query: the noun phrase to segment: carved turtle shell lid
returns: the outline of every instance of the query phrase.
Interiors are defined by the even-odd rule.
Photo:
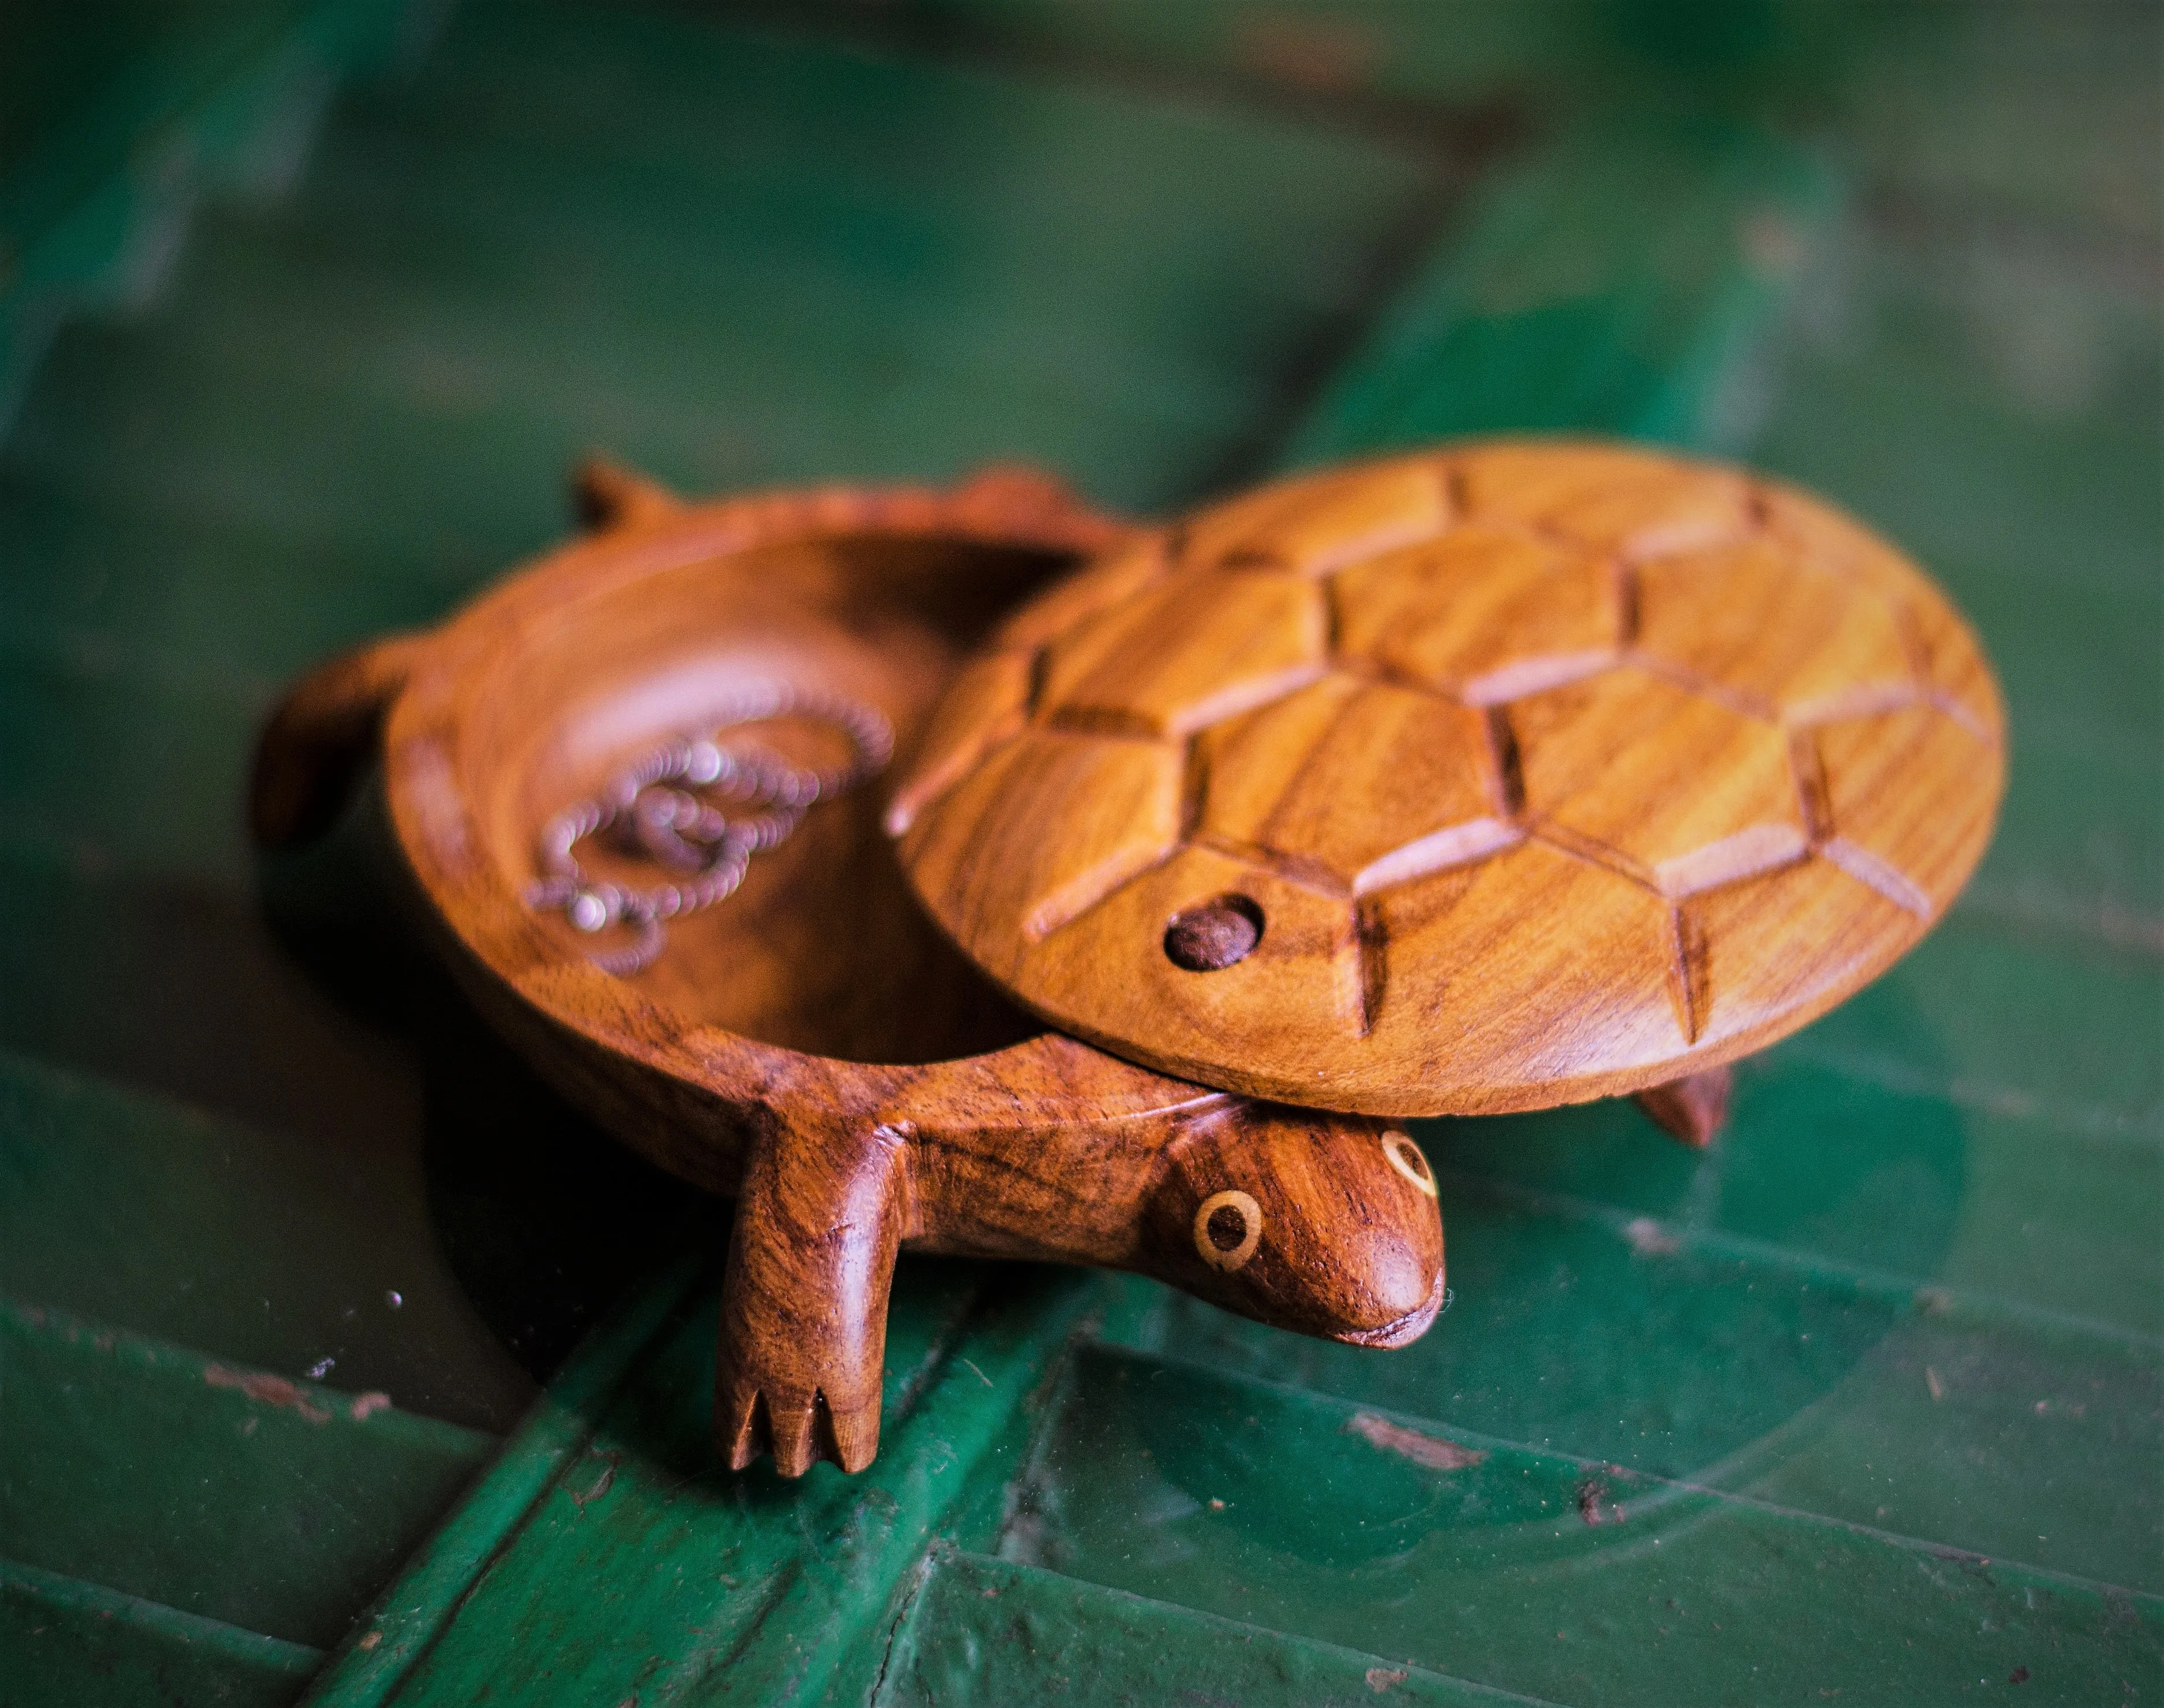
[[[1222,1088],[1316,1107],[1391,1115],[1519,1111],[1645,1089],[1715,1067],[1793,1032],[1878,975],[1920,939],[1958,893],[1988,843],[2004,778],[2002,702],[1982,648],[1940,588],[1888,542],[1819,499],[1746,470],[1618,444],[1523,439],[1470,441],[1280,481],[1134,539],[1022,607],[950,686],[886,820],[917,895],[990,977],[1052,1024],[1149,1066]]]

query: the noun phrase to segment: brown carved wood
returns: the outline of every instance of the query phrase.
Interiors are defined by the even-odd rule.
[[[599,529],[494,589],[433,632],[386,641],[324,665],[295,687],[265,730],[255,767],[255,825],[266,844],[297,843],[325,826],[377,747],[398,848],[447,955],[476,1000],[550,1079],[620,1137],[685,1179],[740,1201],[724,1291],[716,1399],[721,1448],[738,1468],[765,1450],[792,1476],[821,1457],[856,1470],[876,1449],[887,1283],[897,1249],[1110,1265],[1142,1272],[1264,1322],[1363,1344],[1398,1345],[1424,1331],[1442,1299],[1442,1239],[1432,1177],[1412,1143],[1375,1120],[1258,1103],[1136,1067],[1027,1019],[943,938],[911,899],[879,825],[885,800],[868,791],[817,807],[726,903],[673,924],[653,966],[621,979],[591,964],[592,940],[526,903],[539,825],[652,743],[692,727],[748,674],[873,702],[893,722],[906,770],[936,700],[996,615],[1090,551],[1117,548],[1127,533],[1027,470],[994,471],[953,492],[834,490],[691,505],[606,464],[581,472],[578,497]]]
[[[1697,1149],[1711,1143],[1725,1123],[1733,1093],[1733,1069],[1723,1065],[1678,1079],[1636,1094],[1636,1101],[1650,1119],[1679,1142]]]
[[[2003,714],[1988,662],[1944,594],[1892,547],[1815,499],[1739,470],[1616,444],[1481,441],[1283,481],[1132,539],[1011,617],[956,681],[887,819],[914,886],[952,938],[1007,991],[1053,1026],[1169,1073],[1262,1097],[1387,1115],[1510,1111],[1683,1083],[1647,1102],[1656,1121],[1694,1141],[1718,1125],[1717,1068],[1792,1031],[1882,972],[1939,918],[1983,852],[2004,780]]]

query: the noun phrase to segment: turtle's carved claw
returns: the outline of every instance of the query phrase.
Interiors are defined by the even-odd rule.
[[[717,1448],[733,1469],[742,1470],[770,1451],[779,1474],[796,1478],[823,1458],[853,1474],[871,1463],[878,1446],[886,1308],[895,1259],[904,1229],[908,1140],[890,1128],[843,1134],[778,1125],[754,1143],[748,1159],[722,1295],[715,1388]]]
[[[717,1448],[732,1470],[746,1470],[764,1453],[772,1453],[778,1474],[791,1479],[806,1474],[813,1464],[824,1460],[851,1474],[867,1467],[876,1455],[880,1422],[877,1405],[837,1415],[822,1393],[814,1393],[810,1403],[770,1403],[765,1392],[737,1383],[732,1391],[717,1392],[716,1418]]]

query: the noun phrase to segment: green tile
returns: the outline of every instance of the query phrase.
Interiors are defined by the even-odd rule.
[[[138,308],[155,293],[199,200],[207,193],[274,195],[297,165],[328,94],[341,77],[379,68],[412,39],[416,7],[402,0],[308,0],[308,3],[221,4],[218,0],[190,0],[178,6],[76,8],[62,25],[11,14],[0,49],[7,138],[0,176],[0,431],[4,429],[55,328],[72,312]]]
[[[0,1562],[0,1691],[8,1700],[60,1708],[166,1708],[169,1704],[218,1704],[237,1708],[280,1708],[294,1700],[322,1659],[318,1650],[188,1615],[125,1595],[11,1562]]]
[[[1644,120],[1601,112],[1482,187],[1453,242],[1434,248],[1305,415],[1284,455],[1300,465],[1465,434],[1513,431],[1599,432],[1663,439],[1702,449],[1731,449],[1748,423],[1744,395],[1778,308],[1834,210],[1834,186],[1814,156],[1756,127],[1704,119]]]
[[[294,929],[281,942],[252,898],[171,878],[136,878],[117,868],[109,852],[56,831],[28,838],[15,826],[0,853],[0,1046],[157,1091],[294,1140],[365,1149],[419,1128],[424,1090],[412,1052],[365,1024],[313,973],[323,966],[322,939],[336,932],[340,915],[327,904],[312,940]],[[351,905],[349,891],[334,891],[329,902]],[[381,943],[381,917],[358,909],[376,929]],[[373,1017],[395,1023],[396,1005]]]
[[[2105,588],[2067,576],[2020,573],[1940,559],[1931,564],[1978,633],[1999,674],[2007,702],[2015,717],[2014,787],[2025,781],[2025,772],[2056,767],[2071,753],[2092,744],[2105,756],[2130,759],[2154,754],[2164,741],[2164,675],[2155,669],[2154,637],[2164,629],[2164,527],[2159,527],[2156,576],[2151,584]]]
[[[1077,1362],[1074,1390],[1040,1448],[1004,1553],[1066,1574],[1557,1702],[1622,1704],[1942,1700],[1993,1695],[2020,1674],[2056,1702],[2135,1700],[2164,1683],[2164,1606],[2156,1600],[1618,1469],[1599,1460],[1521,1448],[1489,1437],[1145,1357],[1099,1352]]]
[[[2098,3],[2070,7],[1877,7],[1863,15],[1874,27],[1844,94],[1841,129],[1848,147],[1911,207],[1983,210],[2053,225],[2079,237],[2156,240],[2164,223],[2153,189],[2164,115],[2152,70],[2164,48],[2156,9],[2142,4]]]
[[[135,0],[97,0],[78,8],[40,13],[28,8],[9,14],[1,66],[0,174],[10,176],[127,76],[132,64],[171,51],[191,35],[274,18],[281,8],[269,0],[192,0],[192,3],[151,5]]]
[[[1366,1708],[1380,1698],[1391,1704],[1494,1705],[1526,1700],[1409,1666],[1381,1654],[1362,1653],[993,1558],[934,1548],[898,1627],[871,1701],[874,1708],[901,1708],[901,1705],[1003,1705],[1044,1700],[1079,1704],[1298,1702],[1306,1708]]]
[[[2161,434],[2154,407],[2163,367],[2143,297],[2067,257],[1965,234],[1962,228],[1915,232],[1867,220],[1853,229],[1849,269],[1813,279],[1778,407],[1753,448],[1754,460],[1818,487],[1891,534],[1956,585],[1996,579],[2154,600],[2163,500],[2148,479]]]
[[[516,1418],[533,1395],[533,1381],[475,1317],[455,1268],[447,1262],[428,1210],[428,1180],[414,1138],[388,1131],[373,1142],[277,1137],[11,1057],[0,1059],[0,1285],[14,1296],[108,1320],[199,1348],[204,1355],[298,1380],[328,1359],[338,1385],[386,1391],[407,1409],[502,1428]]]
[[[1684,1229],[1752,1242],[1804,1267],[1862,1274],[1891,1285],[1937,1286],[2035,1313],[2063,1316],[2140,1335],[2164,1332],[2164,1149],[2150,1137],[2102,1136],[2030,1117],[1992,1114],[1850,1076],[1788,1050],[1778,1050],[1742,1064],[1730,1124],[1715,1147],[1694,1153],[1662,1135],[1630,1102],[1615,1100],[1541,1114],[1423,1124],[1419,1135],[1438,1167],[1452,1175],[1650,1221],[1649,1239]]]
[[[0,1357],[8,1374],[0,1397],[0,1432],[8,1443],[8,1469],[0,1476],[0,1530],[18,1560],[288,1642],[326,1647],[342,1635],[355,1609],[381,1587],[494,1452],[497,1438],[395,1409],[384,1395],[282,1378],[37,1306],[0,1303]],[[215,1574],[202,1569],[211,1558],[225,1563]]]
[[[2164,784],[2154,759],[2159,745],[2104,737],[2072,725],[2028,716],[2016,705],[2008,790],[1996,835],[1974,880],[1957,906],[2018,931],[2056,930],[2153,953],[2164,945]]]
[[[658,1241],[652,1269],[632,1297],[571,1354],[452,1516],[415,1553],[397,1580],[357,1625],[317,1679],[318,1692],[348,1704],[380,1703],[396,1690],[412,1663],[445,1627],[477,1572],[508,1544],[538,1502],[549,1499],[565,1470],[584,1454],[607,1407],[632,1367],[678,1329],[687,1301],[711,1282],[714,1253],[694,1228]]]
[[[105,657],[0,652],[0,723],[12,733],[0,749],[0,807],[15,838],[75,844],[141,872],[238,892],[245,887],[249,861],[240,812],[255,730],[267,708],[267,697],[214,682],[168,686]]]
[[[2157,1594],[2164,1588],[2164,1509],[2153,1471],[2164,1458],[2164,1351],[2156,1342],[2116,1345],[2102,1337],[2009,1323],[1999,1314],[1955,1305],[1923,1309],[1859,1358],[1856,1368],[1786,1429],[1707,1472],[1705,1481],[1780,1506],[1830,1516],[2008,1560]]]
[[[2141,948],[2009,932],[1988,919],[1955,913],[1893,971],[1795,1038],[1789,1049],[1896,1089],[1938,1091],[1977,1108],[2011,1115],[2028,1115],[2106,1135],[2164,1132],[2164,1055],[2155,1044],[2164,1015],[2164,959]]]
[[[1179,76],[1213,83],[1232,81],[1360,114],[1389,113],[1409,124],[1466,113],[1492,118],[1495,108],[1563,111],[1623,89],[1641,98],[1679,92],[1705,103],[1733,105],[1796,85],[1815,90],[1842,65],[1872,11],[1821,0],[1734,0],[1734,3],[1609,4],[1601,0],[1521,0],[1506,7],[1452,8],[1441,14],[1422,0],[1293,0],[1258,13],[1239,0],[1190,0],[1174,8],[1127,0],[910,0],[896,10],[944,40],[960,32],[1015,50],[1070,55],[1133,75]]]
[[[454,24],[430,79],[386,109],[336,126],[293,214],[212,230],[186,270],[171,327],[62,342],[18,433],[17,459],[55,481],[116,437],[145,454],[97,474],[139,491],[204,489],[260,512],[301,507],[284,490],[303,468],[313,505],[339,502],[321,470],[337,466],[350,503],[507,551],[529,549],[564,460],[597,438],[698,486],[842,472],[944,474],[986,456],[1040,455],[1125,502],[1163,502],[1242,444],[1278,374],[1299,363],[1436,179],[1429,160],[1240,116],[855,55],[825,47],[650,19],[613,29],[569,8],[521,12],[515,29],[478,7]],[[654,31],[678,54],[677,86],[641,96],[641,125],[591,102],[612,79],[597,32],[651,71]],[[281,456],[243,455],[252,433],[297,439]],[[980,172],[995,152],[1032,188]],[[394,470],[409,481],[402,493],[370,490]]]
[[[220,690],[243,703],[264,705],[286,681],[328,652],[384,631],[435,620],[460,588],[410,563],[325,537],[320,528],[290,529],[166,507],[131,507],[110,495],[93,500],[0,476],[0,529],[12,543],[8,575],[0,584],[0,621],[14,655],[40,654],[81,674]]]
[[[295,1379],[328,1358],[341,1385],[387,1391],[404,1408],[499,1432],[531,1402],[535,1384],[643,1268],[654,1227],[675,1222],[696,1200],[569,1112],[472,1022],[446,1015],[438,1034],[445,1048],[418,1085],[385,1048],[301,1019],[281,981],[300,976],[272,961],[270,987],[246,991],[228,943],[182,940],[228,973],[211,1001],[200,979],[181,980],[161,998],[102,969],[103,997],[152,1037],[93,1038],[84,1012],[99,991],[34,985],[48,1035],[25,1039],[29,993],[0,1013],[11,1043],[69,1043],[142,1084],[168,1077],[180,1092],[255,1099],[241,1120],[0,1054],[0,1287],[18,1296],[102,1318]]]
[[[1021,1458],[1040,1360],[1064,1336],[1089,1292],[1086,1283],[980,1265],[905,1260],[889,1318],[881,1454],[870,1469],[852,1479],[822,1464],[793,1485],[762,1468],[737,1477],[715,1464],[711,1440],[712,1350],[717,1318],[710,1290],[637,1362],[613,1397],[596,1394],[596,1427],[518,1521],[516,1546],[493,1553],[456,1606],[457,1617],[393,1669],[372,1666],[356,1646],[326,1676],[314,1700],[326,1704],[622,1700],[633,1695],[772,1701],[866,1695],[880,1669],[897,1588],[937,1531],[964,1518],[1011,1477]]]

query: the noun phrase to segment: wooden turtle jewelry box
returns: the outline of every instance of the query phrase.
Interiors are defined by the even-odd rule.
[[[595,531],[490,591],[440,627],[332,660],[296,686],[264,733],[252,802],[259,839],[276,847],[318,833],[378,747],[397,841],[467,987],[548,1077],[629,1144],[739,1206],[723,1292],[716,1422],[729,1462],[861,1468],[876,1450],[886,1290],[899,1248],[1137,1269],[1267,1323],[1377,1347],[1424,1332],[1444,1298],[1435,1178],[1394,1117],[1526,1109],[1633,1092],[1664,1127],[1702,1143],[1720,1122],[1727,1063],[1795,1029],[1886,969],[1939,917],[1983,854],[2003,782],[2003,713],[1980,648],[1930,579],[1866,529],[1809,497],[1736,470],[1618,445],[1496,440],[1279,481],[1163,528],[1132,528],[1090,512],[1040,477],[994,472],[952,492],[832,491],[691,505],[606,468],[586,478]]]

